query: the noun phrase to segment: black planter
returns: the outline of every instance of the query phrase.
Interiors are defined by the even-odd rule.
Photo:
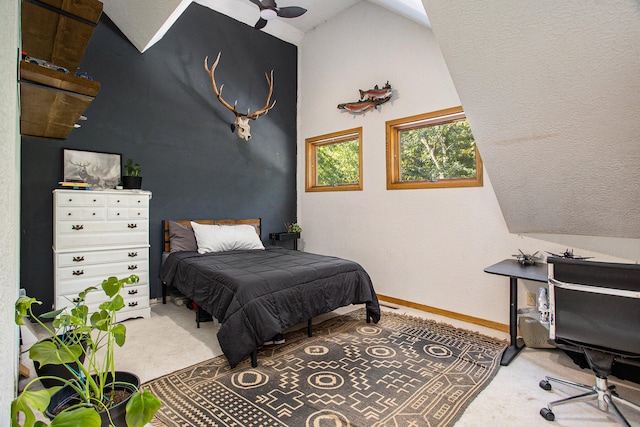
[[[75,377],[64,365],[57,365],[49,364],[41,366],[39,363],[34,361],[34,367],[38,377],[53,376],[60,378],[61,380],[50,378],[41,378],[40,381],[45,388],[50,388],[56,386],[62,386],[65,384],[62,380],[66,379],[69,380]],[[70,364],[70,367],[77,372],[79,371],[78,362]],[[83,352],[79,358],[80,363],[83,363],[85,358],[85,353]],[[86,341],[82,342],[85,351],[87,345]],[[62,335],[57,338],[63,339]],[[46,340],[50,341],[51,337]]]
[[[123,188],[126,189],[141,189],[141,187],[142,177],[138,176],[123,176],[122,178]]]
[[[78,396],[74,389],[69,385],[65,385],[51,396],[49,405],[44,412],[51,420],[56,416],[52,415],[60,408],[70,403],[78,403]],[[127,390],[134,393],[140,385],[140,380],[136,375],[128,372],[116,371],[116,381],[127,384],[115,384],[116,390]],[[126,416],[126,405],[129,399],[127,399],[108,409],[108,411],[111,417],[111,421],[115,427],[127,427],[125,416]],[[107,427],[111,425],[106,411],[99,411],[103,427]],[[111,381],[110,373],[107,378],[107,384]]]

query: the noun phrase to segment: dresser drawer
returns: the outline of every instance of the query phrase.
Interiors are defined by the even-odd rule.
[[[105,220],[107,217],[107,209],[104,207],[79,207],[64,206],[56,208],[55,215],[56,220],[78,221],[79,220]]]
[[[120,311],[125,311],[129,309],[144,307],[149,307],[149,302],[148,285],[142,285],[141,284],[126,286],[120,293],[125,302],[125,307]],[[90,313],[98,310],[101,303],[109,299],[101,288],[99,289],[89,292],[86,297],[85,303],[89,308]],[[59,295],[56,300],[56,309],[73,306],[78,300],[77,294],[68,293]]]
[[[136,207],[147,208],[149,203],[149,197],[146,195],[109,195],[107,203],[109,207],[117,207],[121,206],[130,207]]]
[[[144,208],[121,207],[117,208],[109,208],[108,211],[107,218],[110,220],[135,219],[146,219],[148,216],[148,209]]]
[[[105,206],[107,201],[107,196],[104,194],[94,193],[88,194],[78,191],[74,191],[72,192],[56,193],[56,197],[55,202],[57,206]]]
[[[115,276],[119,278],[133,274],[139,275],[139,273],[147,274],[148,266],[148,260],[137,261],[113,263],[97,264],[82,266],[60,267],[56,273],[59,282],[63,287],[67,282],[87,278],[98,278],[100,281],[105,278],[111,276]]]
[[[93,248],[109,246],[121,246],[130,247],[136,245],[144,245],[148,244],[148,220],[102,221],[90,221],[80,220],[78,221],[56,221],[54,233],[54,248],[59,251],[62,249],[73,248]]]
[[[102,251],[97,251],[81,250],[65,253],[56,253],[56,267],[79,267],[94,264],[100,264],[120,262],[139,262],[148,260],[148,247],[143,246],[138,248],[108,250]]]
[[[148,288],[148,271],[145,269],[144,271],[140,270],[135,272],[118,274],[116,273],[108,273],[102,276],[75,276],[70,279],[66,278],[63,280],[58,279],[56,283],[56,295],[65,295],[71,297],[77,297],[77,294],[92,286],[100,289],[103,280],[111,276],[115,276],[121,278],[134,274],[139,277],[139,281],[135,286],[144,286]]]

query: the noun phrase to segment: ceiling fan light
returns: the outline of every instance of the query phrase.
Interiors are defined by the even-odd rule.
[[[260,17],[265,20],[269,20],[277,17],[277,13],[275,10],[266,8],[268,9],[262,9],[260,12]]]

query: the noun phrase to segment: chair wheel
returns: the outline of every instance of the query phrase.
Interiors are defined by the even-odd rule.
[[[540,388],[541,388],[548,391],[549,389],[550,391],[552,387],[549,381],[545,380],[541,380],[539,383]]]
[[[548,421],[553,421],[555,420],[555,416],[553,412],[548,408],[546,407],[544,407],[540,409],[540,415]]]

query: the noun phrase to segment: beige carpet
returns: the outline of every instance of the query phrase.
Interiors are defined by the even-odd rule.
[[[417,317],[386,313],[378,324],[365,323],[365,309],[360,310],[328,320],[314,327],[314,337],[308,337],[304,329],[285,334],[286,343],[262,348],[258,353],[258,367],[252,368],[248,359],[232,370],[224,357],[215,358],[148,382],[144,385],[164,402],[155,418],[168,426],[308,426],[336,425],[367,427],[397,426],[401,425],[452,426],[475,396],[488,384],[498,369],[505,342]]]
[[[590,372],[579,368],[563,353],[554,349],[533,349],[525,348],[508,367],[501,367],[492,382],[471,402],[454,427],[478,427],[482,426],[503,427],[600,427],[619,426],[613,416],[602,412],[592,403],[575,404],[555,409],[556,421],[548,422],[541,418],[538,412],[548,402],[576,393],[572,388],[555,385],[553,391],[544,391],[537,386],[546,373],[590,384],[593,380]],[[212,358],[222,354],[215,336],[217,325],[211,322],[202,324],[200,329],[196,329],[193,312],[188,311],[184,306],[153,304],[151,319],[135,319],[126,321],[127,331],[127,342],[123,348],[116,349],[118,369],[134,372],[145,382]],[[484,334],[506,339],[507,335],[497,331],[404,307],[394,310],[383,307],[383,313],[394,312],[430,318]],[[620,395],[640,404],[640,385],[611,377],[611,383],[616,384]],[[640,415],[622,407],[622,411],[633,426],[640,426]],[[356,306],[339,309],[337,314],[343,314],[353,310]],[[314,323],[325,320],[334,314],[314,319]],[[31,363],[23,353],[22,360],[27,366]]]

